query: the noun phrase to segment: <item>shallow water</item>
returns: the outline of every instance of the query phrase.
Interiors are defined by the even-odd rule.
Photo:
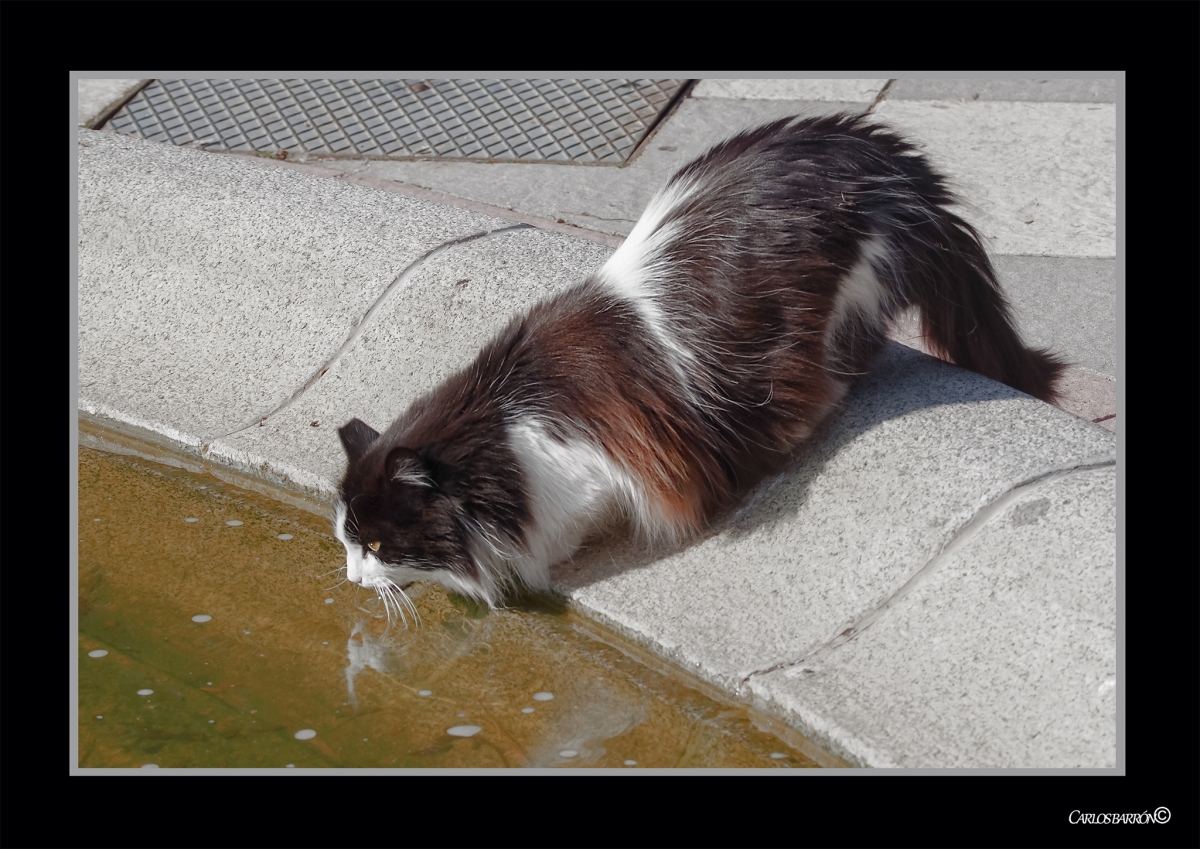
[[[710,767],[810,767],[835,762],[803,739],[747,708],[711,698],[704,686],[674,671],[547,595],[528,598],[512,609],[491,612],[435,587],[416,584],[410,590],[422,624],[389,624],[375,595],[343,580],[344,551],[332,536],[327,519],[203,474],[82,447],[79,451],[79,766],[84,767]]]

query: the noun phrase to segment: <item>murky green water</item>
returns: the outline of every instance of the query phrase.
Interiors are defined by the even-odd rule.
[[[448,767],[808,767],[837,762],[800,737],[741,706],[726,704],[702,694],[703,685],[661,667],[637,649],[549,597],[531,598],[513,610],[487,611],[430,585],[410,588],[423,623],[418,627],[389,624],[371,592],[341,581],[344,553],[324,520],[307,511],[222,482],[218,478],[82,447],[79,452],[79,765],[83,767]]]

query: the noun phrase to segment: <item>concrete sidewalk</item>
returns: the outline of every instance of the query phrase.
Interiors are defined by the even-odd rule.
[[[874,766],[1112,767],[1116,765],[1116,425],[1115,87],[1098,82],[961,83],[826,81],[702,81],[624,168],[451,162],[276,162],[177,148],[88,129],[79,129],[79,410],[111,424],[133,425],[212,460],[328,500],[344,463],[334,429],[354,415],[381,429],[414,398],[464,363],[509,316],[599,267],[670,173],[709,144],[746,125],[800,111],[864,107],[921,139],[974,205],[966,213],[987,237],[1027,338],[1074,361],[1067,413],[895,343],[804,463],[766,487],[733,520],[683,551],[646,553],[618,539],[599,540],[554,576],[579,607],[743,700],[752,701],[851,762]],[[124,97],[130,88],[119,80],[108,89]],[[902,325],[896,338],[918,344]]]

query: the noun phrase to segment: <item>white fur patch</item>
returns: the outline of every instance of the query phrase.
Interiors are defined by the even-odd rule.
[[[362,546],[351,542],[346,532],[348,513],[346,505],[339,501],[336,507],[334,532],[336,537],[343,545],[347,552],[346,567],[348,580],[368,588],[375,588],[392,584],[403,584],[420,577],[415,570],[404,570],[415,574],[408,576],[398,575],[395,567],[388,566],[368,551],[364,551]]]
[[[880,236],[873,236],[862,244],[859,258],[840,283],[832,314],[828,324],[829,339],[845,321],[852,312],[857,312],[872,323],[878,323],[885,318],[890,295],[879,279],[877,269],[889,262],[889,252],[887,240]]]
[[[663,253],[664,247],[680,236],[678,225],[662,225],[662,221],[671,210],[686,201],[698,185],[694,178],[672,184],[655,195],[628,237],[598,272],[598,278],[619,297],[631,304],[638,312],[654,336],[664,348],[684,387],[690,386],[688,375],[696,370],[695,354],[675,336],[670,326],[670,318],[660,300],[663,294],[658,282],[671,273]]]
[[[370,561],[378,562],[376,558],[369,556],[365,557],[361,547],[350,542],[346,533],[346,524],[348,513],[347,508],[344,502],[339,501],[336,506],[334,529],[335,536],[343,545],[347,553],[346,567],[348,580],[368,586],[374,585],[365,582],[365,575]]]
[[[527,531],[528,557],[515,559],[513,565],[524,580],[533,587],[544,586],[548,583],[548,566],[568,558],[579,546],[586,534],[621,508],[638,518],[645,515],[647,505],[643,487],[600,447],[582,438],[561,442],[549,436],[542,424],[533,418],[523,418],[509,426],[509,442],[525,473],[534,527]]]

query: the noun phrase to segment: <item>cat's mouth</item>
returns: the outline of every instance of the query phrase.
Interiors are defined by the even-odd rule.
[[[351,581],[358,584],[364,588],[379,590],[384,587],[395,590],[406,591],[416,583],[416,579],[412,579],[400,581],[391,579],[386,576],[369,575],[361,573],[350,578]]]

